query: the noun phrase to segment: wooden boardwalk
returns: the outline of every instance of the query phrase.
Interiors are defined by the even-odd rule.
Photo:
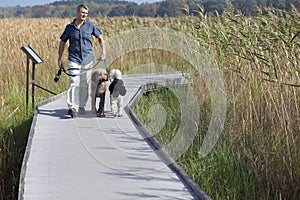
[[[172,200],[205,199],[210,199],[184,172],[176,163],[168,164],[165,159],[171,160],[167,153],[158,154],[155,150],[156,146],[155,141],[145,137],[143,131],[137,127],[141,126],[131,110],[132,102],[142,94],[144,89],[155,87],[160,84],[175,84],[184,82],[181,73],[169,75],[138,76],[123,76],[127,91],[124,101],[125,110],[123,118],[112,118],[110,111],[108,93],[105,108],[106,118],[99,118],[90,112],[84,115],[80,115],[75,118],[69,118],[67,114],[66,97],[65,93],[60,94],[37,105],[36,111],[33,121],[24,158],[20,177],[19,194],[19,200],[90,200],[94,199],[113,200],[156,199]]]

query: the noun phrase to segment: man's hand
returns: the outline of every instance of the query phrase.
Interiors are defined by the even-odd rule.
[[[64,67],[63,63],[61,59],[58,59],[58,64],[59,68],[63,68]]]
[[[106,59],[105,56],[105,54],[101,54],[99,59],[97,60],[104,61]]]

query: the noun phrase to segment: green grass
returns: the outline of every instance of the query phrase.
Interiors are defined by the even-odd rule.
[[[230,133],[227,127],[214,148],[206,157],[200,158],[199,154],[203,139],[208,126],[210,109],[209,98],[206,103],[202,103],[200,109],[202,114],[200,114],[199,131],[190,147],[177,161],[177,162],[202,189],[213,199],[282,199],[287,194],[292,194],[287,199],[297,199],[299,193],[297,184],[291,180],[285,180],[285,175],[287,171],[281,168],[276,170],[275,166],[280,167],[279,159],[274,154],[265,152],[264,156],[262,146],[266,145],[274,147],[274,144],[265,144],[273,140],[268,133],[263,141],[256,141],[246,144],[240,134],[234,133]],[[153,92],[147,92],[141,99],[134,111],[142,122],[146,125],[150,131],[154,131],[156,137],[164,147],[173,139],[177,131],[178,125],[180,122],[180,110],[179,103],[176,98],[169,89],[164,88]],[[153,128],[155,123],[162,119],[148,118],[154,115],[151,110],[158,104],[162,106],[164,110],[168,111],[166,122],[162,128],[159,123],[160,131],[158,132]],[[259,164],[259,159],[266,159],[263,165]],[[232,121],[228,119],[225,126],[229,126]],[[231,106],[228,112],[233,111]],[[277,180],[280,176],[283,180]],[[299,156],[299,150],[293,149],[298,152]],[[279,173],[276,175],[271,173]],[[267,174],[263,174],[267,171]]]
[[[0,178],[1,182],[0,187],[0,200],[13,199],[17,199],[19,184],[19,179],[24,153],[26,148],[27,140],[31,125],[33,115],[33,111],[30,103],[28,111],[26,110],[25,99],[25,87],[20,87],[15,79],[18,79],[17,75],[16,77],[9,77],[10,84],[5,85],[5,101],[3,101],[0,110],[1,114],[0,119]]]
[[[138,104],[139,105],[135,108],[135,112],[139,114],[139,117],[144,116],[141,118],[143,122],[148,128],[160,141],[164,145],[168,144],[172,140],[176,133],[178,129],[180,122],[180,115],[181,117],[180,109],[175,109],[180,106],[178,101],[173,94],[168,88],[160,89],[159,96],[154,92],[146,92],[142,99]]]

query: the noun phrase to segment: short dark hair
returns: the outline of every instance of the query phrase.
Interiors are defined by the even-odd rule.
[[[78,4],[77,11],[80,11],[81,8],[83,8],[87,10],[89,10],[87,6],[84,4],[80,4],[79,6]]]

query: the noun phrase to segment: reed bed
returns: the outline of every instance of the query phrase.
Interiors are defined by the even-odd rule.
[[[190,176],[214,199],[299,199],[300,195],[299,179],[300,154],[299,147],[300,143],[299,110],[300,85],[299,72],[299,13],[295,10],[289,13],[271,9],[264,9],[254,17],[245,17],[238,13],[227,12],[217,18],[200,15],[199,19],[193,22],[191,29],[192,33],[199,43],[207,48],[219,67],[223,71],[226,84],[227,96],[227,115],[224,130],[218,144],[209,155],[200,159],[199,152],[209,124],[211,111],[210,96],[205,88],[204,77],[194,80],[194,90],[201,96],[199,133],[188,151],[177,161]],[[136,111],[144,123],[151,129],[151,124],[145,111],[153,105],[159,104],[158,99],[166,95],[165,90],[154,94],[147,94],[137,107]],[[170,142],[169,136],[176,133],[175,124],[181,122],[177,120],[169,131],[162,130],[157,137],[165,147]],[[176,112],[169,112],[170,118],[176,120]],[[171,101],[170,107],[178,107],[178,103]]]
[[[272,9],[266,9],[259,11],[256,17],[246,17],[229,9],[220,17],[209,17],[200,12],[200,17],[157,18],[120,17],[114,18],[101,17],[93,19],[104,33],[105,37],[111,37],[124,30],[142,27],[158,27],[171,28],[188,34],[209,51],[215,63],[223,73],[227,96],[227,113],[225,127],[217,145],[209,155],[201,159],[198,154],[209,123],[211,110],[210,97],[205,85],[201,76],[193,80],[193,88],[199,95],[200,114],[199,131],[193,143],[186,153],[177,161],[191,177],[214,199],[300,199],[300,193],[300,135],[300,115],[299,108],[300,104],[299,53],[299,31],[300,23],[298,11],[294,10],[288,13]],[[24,45],[30,45],[43,58],[44,62],[36,66],[36,83],[58,94],[67,88],[68,81],[66,76],[62,76],[58,83],[54,83],[53,79],[57,69],[57,53],[59,37],[65,26],[72,19],[58,19],[54,18],[36,19],[13,19],[1,19],[0,49],[1,55],[0,114],[0,199],[15,199],[17,195],[18,181],[20,168],[32,117],[32,110],[26,113],[25,106],[25,79],[26,57],[20,48]],[[173,65],[179,69],[189,64],[181,58],[167,52],[159,51],[138,51],[120,58],[111,65],[125,71],[132,65],[150,62],[149,57],[156,61]],[[172,130],[165,132],[158,136],[163,144],[168,143]],[[39,92],[36,88],[36,102],[45,99],[52,95],[45,92]],[[145,114],[149,102],[159,99],[148,94],[147,105],[141,108],[141,120]],[[169,95],[164,90],[163,95]]]

